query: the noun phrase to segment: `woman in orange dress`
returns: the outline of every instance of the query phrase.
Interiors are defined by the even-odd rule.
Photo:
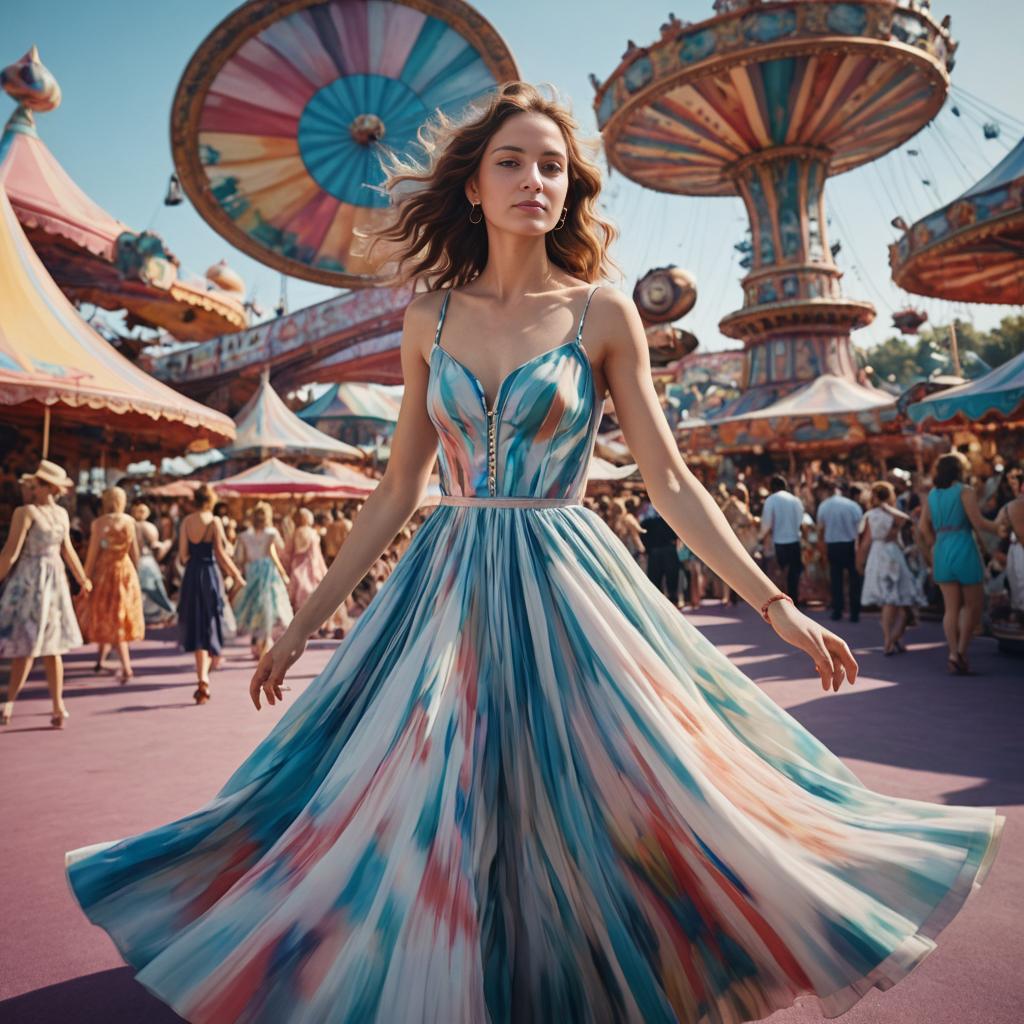
[[[144,638],[145,631],[141,590],[136,568],[140,556],[134,520],[125,514],[126,492],[118,486],[104,490],[102,497],[103,514],[93,521],[86,561],[86,574],[93,582],[93,590],[80,602],[79,613],[80,624],[85,641],[98,644],[97,671],[102,668],[103,660],[111,646],[116,646],[120,662],[119,681],[124,686],[133,676],[128,643]]]

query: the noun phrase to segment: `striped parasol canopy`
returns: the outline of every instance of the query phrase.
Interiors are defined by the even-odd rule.
[[[236,475],[215,481],[213,485],[218,496],[264,498],[307,496],[311,497],[338,498],[351,497],[350,489],[330,476],[307,472],[291,466],[275,458],[271,458]]]
[[[417,130],[436,109],[455,117],[501,82],[519,77],[510,51],[492,26],[462,0],[250,0],[218,25],[198,49],[182,76],[172,107],[172,148],[183,187],[202,216],[234,246],[281,272],[316,282],[347,287],[373,284],[375,279],[359,250],[358,232],[378,225],[390,200],[376,188],[384,180],[379,161],[382,148],[402,154],[418,148]]]

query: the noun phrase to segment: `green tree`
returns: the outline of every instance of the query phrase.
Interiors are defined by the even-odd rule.
[[[872,366],[876,380],[891,382],[905,388],[916,382],[934,375],[953,372],[950,350],[950,330],[948,326],[941,325],[921,331],[915,340],[895,335],[870,348],[858,349],[858,357],[863,364]],[[979,376],[989,368],[994,368],[1024,351],[1024,315],[1005,316],[998,326],[988,331],[979,331],[970,323],[958,319],[954,321],[963,376],[971,378]]]

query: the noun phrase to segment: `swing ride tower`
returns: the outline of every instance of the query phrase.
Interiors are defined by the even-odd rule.
[[[826,233],[824,190],[826,178],[872,161],[909,139],[938,113],[946,96],[955,47],[947,28],[931,19],[927,3],[897,3],[892,0],[717,0],[714,18],[688,25],[670,16],[657,41],[643,48],[632,43],[615,71],[597,87],[594,105],[610,165],[639,184],[662,192],[707,196],[740,195],[749,215],[752,245],[750,269],[743,280],[744,306],[720,320],[721,332],[744,343],[746,351],[743,393],[724,413],[732,416],[762,409],[825,373],[853,380],[856,372],[849,332],[872,322],[874,309],[869,302],[844,297]]]

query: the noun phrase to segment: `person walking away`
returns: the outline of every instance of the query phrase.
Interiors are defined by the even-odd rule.
[[[640,523],[644,531],[642,539],[647,553],[647,577],[675,606],[679,606],[679,575],[680,567],[677,549],[677,538],[675,533],[657,510],[652,507],[652,513]]]
[[[287,627],[292,618],[292,608],[286,587],[290,579],[279,557],[284,550],[284,543],[278,530],[273,524],[272,509],[268,502],[259,502],[253,511],[251,527],[239,536],[237,548],[241,556],[241,567],[246,572],[247,583],[236,599],[235,614],[238,632],[251,634],[252,655],[258,659],[262,656],[277,626]]]
[[[49,724],[60,729],[70,715],[63,702],[63,654],[83,644],[62,559],[67,564],[85,594],[93,587],[70,541],[70,521],[66,510],[56,504],[55,497],[74,486],[62,467],[48,460],[42,460],[34,474],[33,503],[15,508],[6,543],[0,554],[0,582],[7,581],[0,595],[0,657],[11,657],[7,699],[0,712],[0,726],[11,722],[14,703],[37,657],[44,657],[48,687],[53,709]]]
[[[977,495],[963,480],[969,465],[962,453],[952,452],[938,457],[933,474],[933,485],[923,506],[920,529],[932,553],[932,576],[942,593],[944,606],[943,627],[948,649],[949,672],[964,675],[971,673],[966,653],[981,618],[983,567],[980,551],[972,530],[999,533],[998,527],[981,515]]]
[[[143,617],[147,625],[166,625],[175,618],[175,607],[167,593],[159,563],[164,558],[171,546],[171,540],[161,541],[156,527],[150,520],[151,511],[144,501],[135,501],[130,510],[135,523],[136,538],[139,550],[139,559],[137,568],[143,603]]]
[[[840,621],[844,610],[844,575],[849,595],[849,618],[851,622],[859,621],[862,579],[856,568],[855,553],[857,538],[864,512],[859,504],[843,494],[836,481],[826,478],[819,485],[820,492],[827,495],[818,507],[816,522],[823,532],[821,539],[829,568],[832,601],[831,620]]]
[[[125,513],[127,496],[123,489],[115,486],[105,490],[102,495],[102,514],[92,523],[84,573],[93,581],[92,593],[80,595],[78,604],[80,625],[86,643],[97,643],[97,660],[93,670],[99,672],[111,647],[116,647],[120,666],[117,680],[124,686],[133,678],[129,647],[130,643],[144,638],[145,632],[141,590],[137,570],[140,553],[136,537],[135,520]]]
[[[218,566],[242,588],[246,580],[228,553],[222,520],[212,514],[213,490],[204,483],[196,489],[193,499],[195,509],[182,520],[179,533],[179,561],[185,566],[179,597],[178,612],[179,638],[183,650],[194,653],[198,685],[192,697],[198,705],[210,700],[209,672],[212,658],[220,656],[224,641],[224,583]]]
[[[284,564],[289,576],[288,595],[293,611],[297,611],[315,590],[327,572],[327,565],[322,553],[321,536],[315,525],[315,517],[309,509],[304,507],[296,510],[294,516],[296,527],[286,545]],[[340,628],[343,634],[347,624],[342,616],[344,609],[343,604],[331,619],[318,632],[320,636],[326,636]]]
[[[798,605],[803,603],[799,601],[799,581],[803,566],[801,552],[801,528],[805,511],[802,501],[789,491],[787,481],[782,475],[776,474],[771,477],[769,484],[770,494],[765,500],[761,520],[760,539],[771,533],[776,559],[780,569],[785,575],[785,592]]]
[[[910,523],[910,517],[897,508],[894,488],[886,481],[878,481],[871,488],[871,507],[865,514],[864,528],[870,545],[866,562],[862,594],[863,603],[880,607],[884,654],[888,656],[906,651],[901,639],[908,623],[907,611],[918,599],[918,588],[899,541],[902,525]]]

